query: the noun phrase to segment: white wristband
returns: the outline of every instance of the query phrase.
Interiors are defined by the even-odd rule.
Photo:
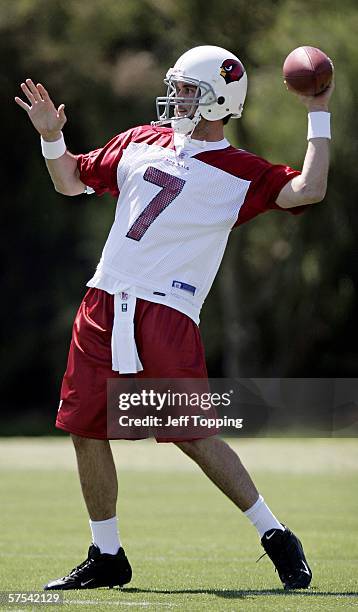
[[[54,141],[45,141],[41,135],[41,143],[42,155],[47,159],[56,159],[62,156],[66,151],[66,146],[62,132],[61,131],[61,136],[58,140]]]
[[[331,139],[330,118],[331,116],[329,112],[319,111],[308,113],[308,129],[307,140],[314,138],[326,138]]]

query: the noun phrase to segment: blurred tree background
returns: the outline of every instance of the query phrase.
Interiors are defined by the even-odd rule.
[[[356,246],[358,179],[356,168],[358,149],[357,81],[358,77],[358,8],[355,0],[311,0],[310,4],[299,0],[228,0],[223,4],[209,0],[12,0],[0,0],[0,23],[2,126],[3,141],[1,171],[2,197],[2,329],[1,360],[3,431],[21,433],[31,431],[51,431],[67,354],[73,317],[97,262],[113,218],[115,203],[111,196],[65,198],[54,191],[40,153],[39,140],[25,113],[12,101],[20,93],[19,84],[28,76],[45,84],[57,105],[65,102],[68,122],[65,128],[66,143],[72,152],[85,152],[102,145],[115,134],[155,118],[154,96],[164,94],[164,73],[186,49],[199,44],[216,44],[230,49],[242,59],[248,72],[249,90],[242,121],[229,122],[227,134],[232,143],[269,159],[301,168],[306,146],[306,111],[284,87],[281,74],[282,62],[292,49],[303,44],[321,47],[333,60],[336,68],[336,90],[332,104],[333,120],[332,161],[327,198],[298,218],[279,212],[271,212],[233,232],[222,268],[202,311],[202,327],[210,376],[356,377],[358,365],[356,324],[358,265]]]

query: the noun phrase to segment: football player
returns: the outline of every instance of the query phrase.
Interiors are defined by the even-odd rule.
[[[62,132],[66,119],[63,103],[56,109],[44,86],[28,79],[20,85],[27,102],[17,96],[16,103],[25,110],[41,137],[42,151],[56,191],[68,196],[94,192],[98,195],[108,192],[118,199],[115,218],[97,268],[76,316],[56,425],[71,434],[75,446],[82,489],[89,514],[92,540],[87,559],[64,577],[47,583],[45,589],[78,589],[127,584],[131,579],[132,571],[120,541],[116,516],[117,478],[107,431],[107,379],[124,376],[157,379],[206,379],[207,375],[203,348],[198,327],[200,309],[217,273],[231,230],[269,210],[280,210],[295,214],[325,197],[329,160],[330,120],[328,105],[333,86],[317,97],[300,97],[309,114],[308,145],[301,173],[285,165],[275,165],[251,153],[231,146],[224,136],[224,125],[228,120],[241,117],[247,89],[247,76],[242,62],[231,52],[215,46],[201,46],[186,51],[166,74],[167,93],[156,100],[158,120],[150,125],[139,126],[115,136],[104,147],[76,156],[67,150]],[[300,541],[269,509],[236,453],[216,435],[194,435],[191,430],[187,439],[168,438],[200,466],[203,471],[236,505],[256,527],[264,549],[274,564],[286,589],[309,587],[312,575]]]

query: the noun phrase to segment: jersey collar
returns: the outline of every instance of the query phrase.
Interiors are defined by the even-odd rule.
[[[187,136],[178,133],[174,133],[174,142],[175,150],[178,155],[185,152],[189,156],[193,156],[204,151],[217,150],[223,149],[229,147],[230,145],[229,141],[225,138],[219,141],[207,141],[195,140]]]

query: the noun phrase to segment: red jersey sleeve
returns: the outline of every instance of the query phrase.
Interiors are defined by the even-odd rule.
[[[112,139],[103,147],[92,151],[86,154],[77,155],[77,165],[79,172],[79,178],[84,184],[94,189],[97,195],[101,195],[107,192],[117,198],[119,194],[119,188],[117,180],[117,168],[120,160],[125,149],[132,140],[136,129],[134,128],[116,136]]]
[[[271,210],[277,210],[286,212],[296,215],[302,213],[307,207],[301,206],[290,208],[281,208],[276,203],[277,198],[282,188],[293,178],[301,174],[300,172],[285,165],[273,164],[261,158],[256,157],[255,162],[256,169],[243,205],[239,212],[238,218],[234,226],[235,227],[250,220],[259,214]]]
[[[236,227],[260,214],[269,210],[278,210],[288,212],[295,215],[301,213],[310,206],[302,206],[286,209],[280,207],[275,203],[282,188],[293,178],[301,173],[286,165],[273,164],[263,158],[241,149],[230,146],[225,149],[214,150],[198,154],[196,158],[237,177],[250,182],[249,188],[238,214],[238,218],[233,227]]]

